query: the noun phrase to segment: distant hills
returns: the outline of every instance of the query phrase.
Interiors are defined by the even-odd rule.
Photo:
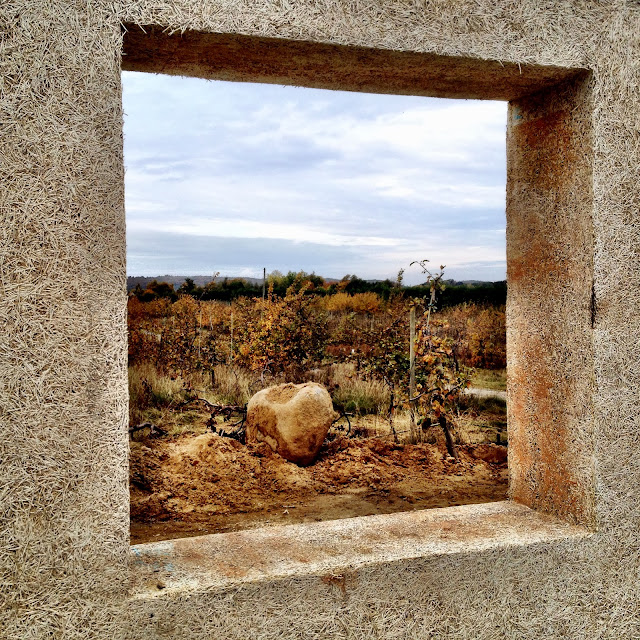
[[[136,276],[129,276],[127,279],[127,287],[128,291],[133,290],[138,284],[144,290],[152,281],[162,282],[166,282],[173,285],[176,290],[187,278],[193,279],[195,286],[203,287],[214,279],[211,275],[205,276],[201,275],[193,276],[164,275],[150,277]],[[250,284],[254,285],[262,283],[262,278],[236,277],[231,277],[219,276],[215,278],[215,282],[223,282],[226,278],[230,280],[235,279],[240,279],[245,281]]]
[[[173,285],[175,290],[189,278],[193,281],[196,286],[203,287],[214,279],[211,275],[195,275],[186,276],[165,274],[151,277],[139,276],[127,276],[127,290],[131,291],[139,285],[142,289],[146,289],[149,284],[154,281],[167,283]],[[262,278],[256,278],[240,276],[217,276],[214,281],[219,284],[225,280],[244,280],[247,284],[255,286],[262,284]],[[472,280],[458,281],[450,279],[444,281],[448,286],[459,287],[472,287],[488,285],[493,283],[477,280]],[[341,279],[333,278],[323,278],[328,284],[337,283]],[[377,279],[369,279],[365,282],[372,283],[380,283],[385,281]]]
[[[128,291],[142,302],[148,302],[158,298],[178,299],[179,291],[188,293],[199,300],[212,300],[229,301],[242,297],[252,298],[262,295],[262,278],[229,277],[219,276],[215,278],[215,286],[207,286],[212,280],[214,276],[174,276],[166,274],[154,277],[128,277]],[[505,304],[507,291],[506,281],[486,282],[476,280],[458,281],[449,279],[444,281],[445,287],[438,297],[439,307],[454,306],[465,302],[487,304],[498,306]],[[392,280],[363,280],[354,275],[348,276],[341,280],[324,278],[314,274],[303,274],[311,281],[314,295],[329,295],[341,290],[350,294],[372,292],[387,300],[393,292],[395,285]],[[284,296],[288,288],[295,282],[297,274],[292,271],[287,274],[271,274],[274,294]],[[417,285],[402,286],[403,295],[413,298],[422,298],[430,296],[430,287],[424,284]],[[181,287],[187,278],[193,281],[190,287]]]

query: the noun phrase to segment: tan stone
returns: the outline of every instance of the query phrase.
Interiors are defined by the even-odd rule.
[[[283,384],[265,389],[255,394],[248,403],[246,427],[247,442],[266,442],[273,450],[286,459],[301,465],[311,464],[315,459],[331,425],[336,416],[330,395],[322,385],[312,382],[301,384]]]

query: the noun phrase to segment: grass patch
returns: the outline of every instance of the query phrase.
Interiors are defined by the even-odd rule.
[[[244,369],[240,367],[232,365],[217,365],[214,369],[213,387],[211,391],[214,397],[214,401],[222,404],[237,405],[241,406],[245,405],[254,394],[261,388],[260,385],[256,385],[257,379]]]
[[[476,369],[471,382],[472,386],[492,390],[506,391],[506,369],[493,370],[485,369]]]
[[[466,394],[460,397],[459,406],[461,410],[468,410],[478,414],[483,413],[506,415],[506,400],[491,396],[476,396],[472,394]]]
[[[455,422],[456,430],[460,442],[470,444],[476,444],[493,443],[507,445],[507,408],[505,399],[493,397],[480,397],[470,394],[460,397],[459,412]]]
[[[144,364],[130,367],[128,371],[129,393],[129,425],[136,425],[149,419],[148,414],[151,409],[165,408],[178,403],[184,399],[184,388],[183,381],[179,379],[173,379],[160,373],[151,364]]]
[[[331,366],[329,374],[329,382],[333,401],[336,408],[358,415],[381,414],[386,412],[390,398],[388,389],[382,382],[375,380],[366,380],[360,377],[352,364],[339,364]]]

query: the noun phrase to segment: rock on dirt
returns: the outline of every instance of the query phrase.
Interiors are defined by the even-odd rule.
[[[266,442],[272,450],[287,460],[303,466],[311,464],[317,456],[332,423],[336,416],[330,395],[322,385],[315,383],[294,384],[286,383],[265,389],[255,394],[250,400],[247,408],[246,431],[247,443]]]

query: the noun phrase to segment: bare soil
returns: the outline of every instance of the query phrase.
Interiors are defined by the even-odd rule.
[[[395,444],[380,438],[357,439],[340,436],[323,446],[317,461],[308,467],[300,467],[283,459],[265,444],[248,445],[210,433],[199,434],[185,433],[164,438],[132,441],[130,463],[131,517],[131,544],[281,524],[287,524],[503,500],[507,492],[507,447],[490,444],[460,445],[460,463],[448,457],[445,448],[436,444]]]

